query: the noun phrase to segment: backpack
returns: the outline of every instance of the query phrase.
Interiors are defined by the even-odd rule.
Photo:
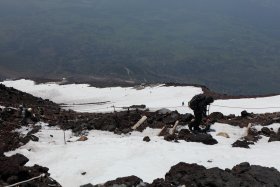
[[[198,109],[199,107],[200,102],[204,100],[206,98],[203,94],[199,94],[199,95],[194,96],[189,102],[188,104],[191,109],[194,110]]]

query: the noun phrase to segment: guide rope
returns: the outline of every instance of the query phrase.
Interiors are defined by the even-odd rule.
[[[248,110],[256,110],[273,109],[280,109],[280,105],[279,107],[277,106],[259,107],[250,107],[232,106],[221,105],[215,104],[211,104],[211,106],[223,108],[237,109]],[[93,108],[88,110],[91,111],[97,111],[107,109],[112,109],[112,111],[115,109],[137,109],[137,108],[128,106],[106,106],[108,107]],[[150,107],[145,108],[154,110],[152,109],[168,108],[172,109],[183,108],[189,108],[189,107],[185,105],[186,106],[179,105],[181,106],[168,106]],[[62,104],[59,106],[62,106],[64,108],[70,108],[75,106],[72,104]],[[28,106],[31,107],[42,107],[53,106],[51,105],[34,105],[32,104]],[[94,105],[90,103],[89,105]],[[79,104],[75,104],[78,105],[79,107]],[[142,108],[138,108],[139,109],[141,109]],[[0,103],[1,105],[1,101]],[[85,105],[84,103],[83,105]]]
[[[280,109],[280,107],[246,107],[232,106],[218,105],[216,105],[212,104],[211,106],[219,107],[224,108],[229,108],[242,109],[246,110],[246,109],[250,110],[249,109],[255,110],[268,109]]]
[[[44,175],[46,174],[42,174],[36,177],[34,177],[30,179],[16,183],[11,185],[5,186],[6,187],[12,187],[17,186],[21,184],[27,183],[33,180],[38,179],[46,176]]]

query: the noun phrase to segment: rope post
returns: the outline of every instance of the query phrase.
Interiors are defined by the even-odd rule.
[[[129,124],[130,126],[131,122],[130,111],[130,107],[128,107],[128,111],[126,112],[128,112],[128,116]]]
[[[65,130],[63,130],[64,136],[64,143],[66,146],[66,139],[65,134]]]
[[[210,113],[210,105],[211,107],[210,103],[207,111],[208,113],[208,117]]]
[[[113,106],[114,112],[116,112],[114,104]]]

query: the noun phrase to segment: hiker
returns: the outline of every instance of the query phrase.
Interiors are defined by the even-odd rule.
[[[197,132],[203,132],[199,127],[204,117],[207,117],[207,106],[214,102],[214,101],[213,97],[204,95],[205,94],[200,94],[195,96],[194,96],[189,103],[189,107],[194,111],[194,115],[195,117],[194,121],[191,121],[189,125],[189,129],[192,131]]]
[[[21,122],[22,125],[28,125],[28,123],[36,122],[38,121],[34,115],[32,113],[32,108],[26,108],[25,105],[20,105],[19,110],[19,111],[21,114],[22,119]]]
[[[21,106],[20,104],[18,111],[18,115],[19,117],[23,117],[25,115],[23,114],[25,111],[25,106],[23,103]]]

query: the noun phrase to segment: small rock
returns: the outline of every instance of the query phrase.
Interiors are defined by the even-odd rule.
[[[85,175],[86,173],[87,172],[82,172],[81,175]]]
[[[229,119],[231,119],[237,117],[233,114],[231,114],[226,117]]]
[[[38,137],[34,135],[30,135],[30,140],[35,141],[33,142],[38,142],[39,140],[39,138]]]
[[[77,141],[85,141],[89,139],[85,136],[81,136]]]
[[[240,164],[233,167],[232,170],[234,173],[239,174],[243,173],[250,170],[251,167],[249,163],[247,162],[242,162],[244,163],[240,163]]]
[[[180,114],[176,111],[177,112],[172,112],[170,117],[173,119],[176,119],[177,120]]]
[[[256,128],[252,127],[248,129],[248,135],[257,136],[258,136],[258,130]]]
[[[245,110],[241,112],[241,117],[246,118],[244,117],[249,117],[251,115]]]
[[[13,160],[14,163],[16,163],[16,165],[23,166],[29,161],[29,159],[23,155],[17,153],[17,154],[11,156],[10,159]]]
[[[219,120],[224,118],[224,115],[220,112],[214,112],[210,114],[209,117],[209,118]]]
[[[95,186],[90,183],[87,184],[79,186],[82,187],[93,187]]]
[[[164,136],[164,140],[169,141],[177,140],[177,139],[176,135],[175,135],[168,134]]]
[[[271,135],[271,131],[268,127],[264,127],[261,129],[261,133],[265,136],[269,137]]]
[[[159,114],[164,114],[171,113],[171,110],[164,108],[161,109],[157,111],[155,111]]]
[[[122,133],[127,134],[131,132],[131,129],[130,128],[126,128],[122,130]]]
[[[248,135],[244,137],[245,140],[251,142],[256,142],[260,139],[262,138],[260,136],[256,136]]]
[[[190,131],[186,129],[182,129],[178,134],[178,139],[180,140],[184,140],[188,142],[200,142],[207,145],[213,145],[218,143],[217,140],[216,140],[209,134],[203,133],[199,133],[195,134],[190,132]]]
[[[143,139],[143,141],[150,142],[150,138],[147,136],[146,135]]]
[[[232,144],[232,147],[238,147],[245,148],[249,149],[250,148],[249,145],[254,143],[251,143],[245,140],[241,141],[242,140],[238,140]]]
[[[186,140],[186,141],[191,142],[200,142],[207,145],[213,145],[218,143],[219,142],[215,139],[209,134],[201,133],[197,133],[199,134],[191,134],[191,136],[189,136]]]
[[[280,141],[280,135],[278,134],[276,135],[269,136],[271,137],[269,139],[268,142]]]
[[[217,136],[221,136],[226,138],[230,138],[230,136],[225,132],[220,132],[215,135]]]
[[[142,181],[143,183],[142,179],[139,178],[135,176],[127,176],[129,177],[124,177],[118,178],[114,180],[106,182],[104,185],[105,186],[128,186],[130,187],[134,186],[138,186]]]
[[[182,114],[182,118],[181,121],[186,122],[190,122],[194,117],[192,114],[188,113],[183,115]]]
[[[178,133],[178,138],[181,139],[186,139],[189,135],[191,132],[187,129],[183,129],[179,131],[181,132]]]

